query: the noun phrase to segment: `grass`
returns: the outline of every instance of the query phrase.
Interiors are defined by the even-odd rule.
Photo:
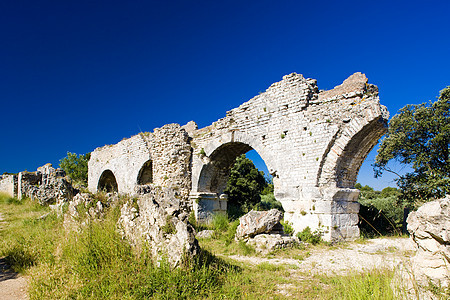
[[[117,232],[116,226],[120,205],[110,209],[102,221],[88,221],[85,227],[78,231],[67,231],[63,229],[63,221],[51,212],[46,218],[38,218],[50,211],[47,207],[43,207],[27,199],[21,201],[0,195],[0,211],[7,223],[0,226],[0,255],[6,257],[14,269],[29,276],[29,299],[268,299],[394,299],[390,284],[393,272],[386,270],[378,270],[341,276],[335,275],[331,276],[317,275],[299,270],[297,265],[262,263],[256,265],[231,260],[228,256],[233,254],[258,256],[251,247],[242,242],[235,242],[233,238],[238,222],[230,222],[224,217],[218,217],[210,224],[216,233],[214,239],[204,239],[199,242],[203,250],[196,260],[186,260],[180,269],[172,269],[164,262],[156,267],[152,259],[144,249],[139,252],[128,244]],[[308,257],[315,247],[328,247],[323,245],[310,246],[274,251],[269,257],[302,259]]]

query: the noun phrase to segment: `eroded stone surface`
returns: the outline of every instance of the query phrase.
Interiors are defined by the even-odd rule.
[[[289,248],[293,247],[301,243],[297,238],[292,236],[281,234],[260,234],[248,239],[247,243],[253,246],[257,252],[264,253],[268,253],[278,249]]]
[[[178,266],[184,258],[192,258],[198,253],[199,249],[198,243],[195,237],[195,230],[187,222],[187,214],[180,210],[179,200],[174,197],[175,192],[169,188],[156,188],[143,195],[138,196],[134,203],[130,201],[124,204],[121,209],[121,216],[119,220],[119,224],[122,235],[126,237],[133,245],[140,247],[144,241],[156,262],[166,259],[173,266]]]
[[[406,282],[406,286],[413,295],[416,292],[414,288],[416,284],[421,288],[421,299],[434,299],[433,295],[425,291],[423,288],[428,286],[430,282],[435,285],[445,288],[449,288],[450,278],[450,195],[445,198],[429,202],[421,206],[416,212],[411,212],[407,220],[408,224],[408,230],[411,234],[411,238],[416,244],[416,255],[412,257],[411,262],[403,266],[402,275]]]

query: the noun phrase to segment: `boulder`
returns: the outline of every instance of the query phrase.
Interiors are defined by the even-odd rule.
[[[250,238],[262,233],[270,233],[275,228],[282,228],[280,222],[283,217],[283,213],[276,209],[272,209],[268,211],[251,211],[239,219],[240,223],[237,228],[235,238],[238,240]]]

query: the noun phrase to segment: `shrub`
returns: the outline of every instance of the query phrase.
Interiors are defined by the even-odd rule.
[[[315,245],[320,243],[323,241],[322,238],[323,232],[319,229],[317,229],[313,232],[311,232],[311,228],[309,226],[305,228],[304,227],[303,231],[297,233],[297,236],[301,241],[309,243]]]
[[[281,221],[280,223],[282,224],[284,232],[285,233],[292,236],[294,232],[294,230],[290,222],[286,221],[287,222]]]

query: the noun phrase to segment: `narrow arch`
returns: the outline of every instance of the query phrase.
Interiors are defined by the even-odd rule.
[[[153,171],[152,160],[149,160],[144,163],[139,172],[137,178],[137,184],[140,185],[144,185],[149,184],[153,182]]]
[[[114,192],[118,192],[118,187],[116,179],[112,171],[110,170],[105,170],[100,177],[98,184],[97,190],[99,191]]]

